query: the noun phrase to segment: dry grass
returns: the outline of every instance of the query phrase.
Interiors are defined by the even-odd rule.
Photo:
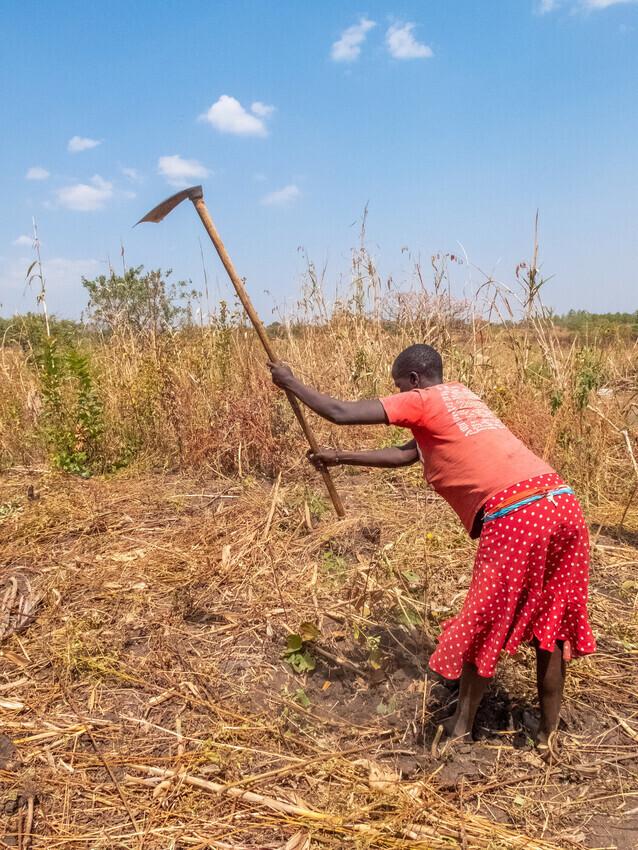
[[[549,767],[537,757],[526,732],[535,703],[530,653],[504,660],[477,722],[482,740],[442,762],[430,751],[436,726],[454,704],[455,691],[426,672],[441,619],[457,610],[469,584],[474,547],[442,501],[423,487],[418,470],[370,473],[338,470],[336,482],[347,506],[346,520],[336,521],[316,477],[303,461],[304,445],[286,402],[269,382],[261,353],[241,318],[222,311],[203,327],[143,336],[118,325],[107,339],[85,334],[73,342],[75,372],[57,382],[53,407],[44,370],[29,345],[0,346],[0,725],[0,846],[48,850],[132,848],[155,850],[271,848],[444,848],[510,850],[589,847],[631,849],[638,831],[638,678],[636,452],[637,397],[636,345],[626,340],[583,341],[558,331],[535,301],[541,282],[534,264],[522,274],[525,324],[509,323],[510,300],[487,284],[484,305],[455,304],[447,295],[446,258],[433,258],[434,287],[427,291],[417,264],[409,292],[385,287],[363,247],[353,255],[352,287],[347,296],[328,308],[312,265],[297,322],[283,323],[275,343],[300,376],[343,398],[390,393],[389,366],[400,348],[418,339],[442,350],[448,378],[462,380],[482,395],[519,436],[556,466],[581,495],[593,532],[591,616],[600,651],[570,668],[560,759]],[[405,436],[389,428],[339,430],[318,421],[318,438],[327,444],[381,446]],[[311,634],[306,647],[313,670],[296,674],[283,656],[290,634]],[[53,471],[63,445],[81,471],[128,468],[87,480]]]
[[[297,314],[283,321],[273,342],[280,357],[290,363],[301,377],[339,397],[373,397],[393,392],[389,366],[400,349],[416,341],[432,343],[442,352],[447,380],[461,380],[478,393],[528,445],[548,460],[588,499],[628,501],[638,473],[627,474],[630,448],[636,455],[636,425],[638,421],[638,342],[624,338],[580,339],[555,327],[538,301],[538,271],[519,272],[519,309],[525,309],[526,322],[513,324],[516,296],[488,280],[473,303],[453,301],[447,293],[449,258],[433,258],[433,284],[427,289],[420,266],[415,264],[408,288],[382,281],[363,247],[354,254],[351,285],[343,297],[329,304],[324,297],[322,283],[311,265]],[[134,333],[126,323],[114,325],[109,335],[79,334],[70,347],[86,361],[85,386],[75,374],[56,378],[57,401],[45,392],[50,377],[38,362],[39,352],[28,343],[0,346],[0,468],[60,461],[58,434],[66,431],[81,453],[89,445],[91,472],[133,464],[142,469],[206,469],[217,475],[265,475],[270,477],[302,455],[305,445],[285,398],[271,386],[262,351],[242,314],[223,306],[206,324],[158,333]],[[401,437],[384,429],[348,429],[347,435],[319,421],[317,434],[324,443],[378,446]],[[70,345],[58,341],[59,355]]]
[[[616,527],[622,506],[600,507],[589,515],[595,535],[591,615],[600,646],[598,654],[571,667],[564,716],[563,750],[558,764],[544,766],[527,741],[521,717],[534,706],[531,658],[504,661],[479,721],[484,739],[450,761],[436,762],[429,753],[434,729],[455,694],[428,676],[426,664],[441,618],[458,607],[469,581],[473,547],[441,501],[401,474],[340,474],[349,516],[339,523],[324,508],[315,479],[284,472],[280,484],[268,485],[250,478],[120,475],[111,479],[82,481],[74,477],[17,470],[3,477],[2,564],[35,609],[19,624],[16,599],[0,656],[0,767],[5,845],[40,848],[306,848],[310,847],[483,848],[631,847],[638,825],[638,766],[636,582],[638,515],[630,513],[621,532]],[[282,658],[287,635],[306,621],[317,625],[316,670],[297,676]]]

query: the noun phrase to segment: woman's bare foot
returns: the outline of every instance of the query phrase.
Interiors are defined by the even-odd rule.
[[[456,713],[442,722],[445,736],[450,740],[461,741],[465,743],[471,743],[473,739],[472,736],[472,725],[469,725],[468,720],[459,716]]]
[[[560,749],[558,743],[558,732],[556,729],[549,731],[539,726],[535,739],[535,746],[542,760],[549,764],[558,761],[560,754]]]
[[[468,732],[463,724],[458,721],[455,715],[443,721],[438,727],[431,748],[432,757],[437,760],[441,758],[459,745],[464,745],[471,744],[473,741],[471,730]]]
[[[548,729],[542,718],[540,719],[532,712],[526,710],[523,714],[523,727],[528,737],[531,741],[542,759],[548,763],[556,761],[559,753],[558,738],[558,733],[556,728]]]
[[[489,682],[489,678],[481,677],[473,664],[466,661],[463,665],[459,686],[458,700],[454,714],[443,722],[443,730],[449,741],[472,743],[472,731],[477,711],[486,688]]]

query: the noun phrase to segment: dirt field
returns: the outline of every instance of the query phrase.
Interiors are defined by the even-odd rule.
[[[477,724],[478,741],[449,757],[433,758],[432,743],[437,724],[453,707],[454,688],[427,673],[427,661],[442,620],[458,608],[469,582],[473,548],[446,505],[404,473],[342,474],[337,479],[349,511],[345,521],[335,521],[310,475],[300,482],[125,475],[84,481],[76,477],[15,469],[3,475],[0,531],[5,635],[0,652],[0,836],[3,847],[64,848],[341,848],[635,848],[638,844],[638,628],[637,617],[638,514],[629,515],[622,530],[617,525],[622,509],[613,505],[589,511],[593,540],[591,617],[600,648],[595,656],[571,665],[563,717],[562,748],[556,764],[544,765],[531,745],[530,730],[536,712],[531,654],[503,660]]]

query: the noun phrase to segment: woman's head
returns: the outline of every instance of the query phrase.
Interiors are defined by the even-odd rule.
[[[415,344],[407,348],[398,355],[392,367],[392,376],[396,386],[402,392],[414,389],[423,388],[443,383],[443,367],[441,355],[432,346],[425,344]]]

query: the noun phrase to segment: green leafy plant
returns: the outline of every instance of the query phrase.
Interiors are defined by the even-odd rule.
[[[397,707],[397,699],[395,695],[392,695],[386,702],[382,699],[376,707],[376,713],[381,716],[386,716],[391,714],[396,711]]]
[[[558,388],[554,388],[551,393],[550,398],[550,407],[552,415],[555,415],[562,406],[564,401],[564,394],[562,390]]]
[[[219,304],[219,311],[211,320],[211,326],[213,334],[214,346],[217,367],[218,367],[221,385],[225,385],[230,374],[232,359],[232,340],[235,324],[234,317],[230,314],[227,302],[222,299]]]
[[[306,494],[306,499],[311,516],[319,520],[324,514],[330,510],[329,505],[323,497],[314,491],[308,490]]]
[[[577,409],[582,412],[587,406],[590,394],[600,388],[604,382],[604,377],[602,359],[600,351],[585,346],[576,356],[576,363],[574,393],[574,397]]]
[[[327,573],[336,578],[343,579],[346,577],[347,571],[347,564],[345,558],[337,554],[333,550],[329,549],[322,552],[322,567]]]
[[[101,464],[100,445],[103,432],[103,407],[95,388],[88,357],[73,348],[60,349],[54,337],[44,340],[38,359],[40,370],[41,388],[44,405],[43,416],[44,428],[54,465],[65,471],[87,477]]]
[[[295,702],[296,702],[304,708],[310,708],[311,702],[305,691],[301,687],[294,692],[293,698]]]
[[[422,625],[423,621],[421,614],[409,604],[402,604],[397,610],[397,622],[408,627],[413,626],[418,626]]]
[[[88,314],[92,322],[100,329],[109,332],[121,327],[140,333],[146,332],[155,335],[182,323],[188,318],[188,310],[178,302],[196,295],[189,291],[187,282],[181,281],[171,285],[167,281],[172,271],[163,272],[159,269],[144,273],[143,265],[125,270],[124,275],[101,275],[93,279],[83,278],[82,283],[89,295]]]
[[[421,583],[421,577],[416,573],[412,570],[403,570],[402,574],[406,580],[409,584],[414,585]]]
[[[355,640],[365,646],[368,653],[368,663],[371,668],[375,670],[381,669],[382,654],[381,653],[381,635],[370,635],[362,628],[355,624],[353,628],[353,635]]]
[[[295,672],[300,674],[313,671],[317,665],[307,645],[317,640],[320,635],[319,629],[313,624],[309,622],[303,622],[299,628],[299,632],[288,635],[285,649],[282,656]]]

